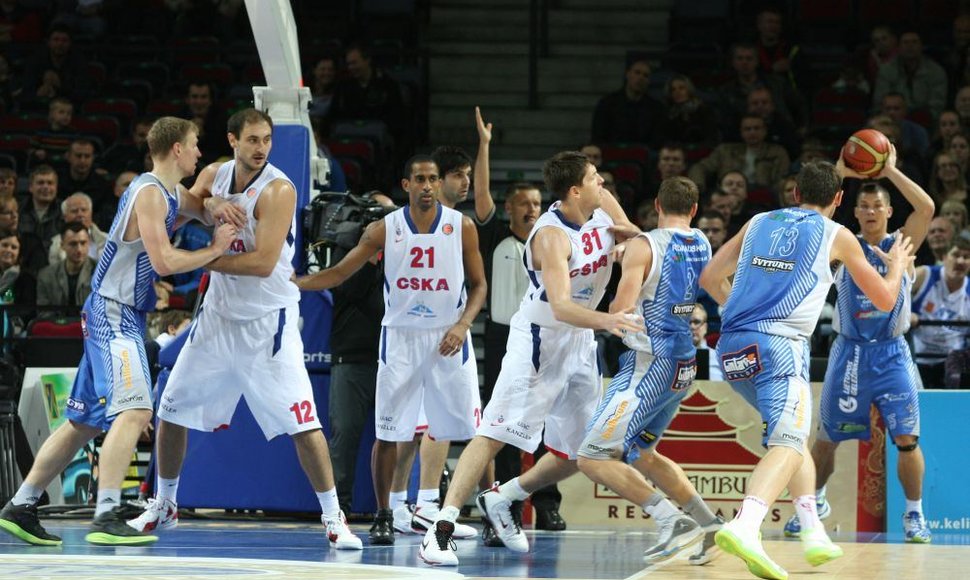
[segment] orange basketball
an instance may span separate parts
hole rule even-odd
[[[867,176],[875,175],[882,171],[890,151],[890,142],[882,132],[872,129],[864,129],[854,133],[847,141],[842,152],[842,157],[846,166],[859,174]]]

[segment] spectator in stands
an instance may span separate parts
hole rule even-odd
[[[797,158],[800,152],[801,144],[801,139],[793,122],[777,111],[771,91],[766,87],[759,87],[754,89],[748,94],[747,103],[747,114],[761,117],[765,122],[767,130],[766,141],[784,147],[791,160]]]
[[[732,214],[736,198],[718,189],[711,193],[710,197],[703,209],[704,212],[714,212],[721,216],[727,231],[727,237],[733,236],[740,228],[743,224],[733,223]]]
[[[870,84],[875,85],[879,70],[883,66],[888,64],[894,60],[898,53],[898,37],[892,28],[887,25],[878,25],[873,28],[870,34],[870,41],[871,47],[868,54],[867,65],[867,76]]]
[[[776,192],[780,208],[789,207],[797,207],[799,204],[795,197],[795,192],[797,185],[796,174],[789,174],[782,179],[776,188]]]
[[[970,45],[961,49],[959,53],[959,60],[953,68],[949,68],[948,85],[949,90],[948,103],[956,93],[960,87],[970,85]]]
[[[158,323],[159,333],[154,339],[158,344],[160,348],[164,348],[168,345],[183,332],[189,328],[192,320],[192,313],[186,310],[175,309],[171,309],[164,312],[159,316]]]
[[[147,141],[148,131],[154,122],[154,118],[140,117],[133,122],[130,135],[127,139],[119,141],[110,147],[99,157],[98,166],[113,176],[128,171],[139,173],[144,170],[144,159],[148,152]]]
[[[598,101],[593,114],[591,136],[591,142],[598,143],[624,142],[652,145],[656,144],[660,137],[660,127],[664,117],[663,105],[647,94],[651,72],[651,65],[645,59],[636,59],[629,63],[626,69],[624,86],[620,89],[604,96]]]
[[[63,221],[60,207],[56,200],[57,190],[57,174],[52,167],[45,165],[38,165],[31,171],[30,178],[29,192],[30,196],[21,207],[19,218],[19,233],[36,235],[43,244],[45,252],[49,251],[51,241],[60,229]]]
[[[940,206],[940,216],[950,220],[953,225],[956,232],[961,232],[968,226],[968,210],[966,204],[960,201],[952,200],[947,200]]]
[[[955,110],[947,109],[942,112],[937,121],[936,128],[928,153],[927,158],[934,159],[936,154],[949,148],[950,139],[955,135],[961,132],[961,127],[959,114]]]
[[[329,133],[329,123],[332,103],[336,89],[337,69],[336,59],[329,55],[321,58],[314,66],[311,89],[312,98],[309,109],[309,114],[312,119],[323,124],[325,133]]]
[[[59,7],[58,12],[54,17],[54,22],[68,27],[79,34],[95,39],[100,39],[104,34],[108,24],[102,13],[104,8],[105,0],[80,0],[63,2],[63,0],[57,3]]]
[[[886,94],[896,92],[903,94],[906,100],[913,109],[926,109],[935,120],[945,107],[947,94],[947,80],[946,73],[940,65],[923,55],[923,46],[919,33],[915,31],[907,31],[900,35],[899,52],[896,59],[880,67],[877,77],[874,92],[874,104],[879,105]]]
[[[35,273],[48,264],[48,255],[39,238],[31,234],[20,234],[20,264],[23,269]],[[19,204],[16,197],[0,197],[0,230],[17,232],[19,224]]]
[[[721,105],[720,126],[724,134],[733,134],[742,116],[746,114],[748,94],[755,88],[766,87],[772,92],[777,110],[792,120],[796,127],[800,130],[807,125],[808,118],[801,97],[793,91],[790,84],[780,81],[774,76],[762,74],[758,67],[758,49],[754,44],[738,43],[731,48],[731,65],[734,77],[719,87],[718,94]]]
[[[59,97],[51,100],[48,106],[48,125],[46,129],[38,132],[32,138],[30,154],[32,161],[36,162],[51,163],[66,152],[71,142],[76,135],[74,131],[70,126],[73,116],[73,104],[66,98]]]
[[[603,178],[602,188],[607,190],[622,206],[623,202],[618,191],[616,180],[612,173],[608,171],[599,171],[600,176]]]
[[[76,192],[65,199],[61,204],[61,210],[65,224],[79,223],[87,232],[89,257],[97,261],[100,257],[107,242],[107,234],[100,229],[92,220],[93,208],[91,199],[85,192]],[[52,264],[67,258],[60,233],[52,239],[47,261]]]
[[[899,125],[901,141],[896,145],[899,150],[911,152],[920,159],[924,159],[929,149],[929,138],[925,128],[906,118],[909,112],[905,95],[898,92],[889,92],[883,95],[881,102],[881,113],[889,117]]]
[[[766,6],[757,13],[756,20],[758,59],[761,72],[775,75],[788,84],[795,93],[812,94],[813,90],[809,72],[805,64],[801,48],[789,38],[785,38],[785,32],[783,26],[783,14],[776,6]]]
[[[87,62],[72,45],[72,37],[70,29],[62,24],[53,24],[48,31],[46,44],[25,63],[24,70],[22,99],[25,104],[29,100],[41,99],[45,101],[55,96],[64,96],[79,102],[89,96],[90,88],[87,72]],[[56,94],[50,94],[51,85],[56,83]]]
[[[928,321],[938,322],[947,321],[970,322],[970,293],[967,276],[970,271],[970,239],[958,235],[947,248],[942,265],[918,267],[912,289],[913,293],[911,324],[915,359],[926,387],[942,387],[944,383],[943,372],[945,358],[948,353],[965,348],[969,327],[965,325],[923,325]]]
[[[919,260],[919,255],[917,261],[920,265],[938,265],[942,264],[945,256],[955,236],[956,231],[951,220],[941,216],[935,218],[931,221],[926,240],[926,245],[930,249],[931,253],[928,260]]]
[[[637,206],[636,214],[636,225],[644,232],[654,229],[658,226],[659,214],[655,207],[655,198],[651,198],[643,201]]]
[[[4,167],[0,169],[0,200],[15,196],[16,191],[17,179],[18,179],[16,171],[11,168]]]
[[[400,151],[410,150],[410,137],[407,133],[406,113],[403,101],[401,89],[398,83],[373,63],[369,50],[363,44],[350,44],[345,51],[345,61],[348,77],[337,84],[332,100],[331,113],[333,121],[363,119],[383,121],[394,140],[395,148]]]
[[[970,172],[970,140],[965,133],[960,132],[951,137],[945,150],[957,163],[960,167],[961,172],[966,179]]]
[[[227,130],[227,118],[220,107],[215,106],[215,91],[212,85],[206,82],[190,82],[187,87],[185,98],[186,109],[181,117],[193,121],[199,129],[198,146],[203,155],[198,167],[202,167],[222,157],[231,157],[232,153],[226,138]]]
[[[857,91],[867,94],[871,94],[871,86],[855,56],[845,58],[838,76],[831,86],[834,89],[838,91]]]
[[[948,200],[955,200],[963,203],[967,203],[967,183],[959,164],[951,153],[944,152],[937,155],[933,164],[928,190],[938,205]]]
[[[970,14],[962,13],[954,20],[952,29],[953,37],[953,44],[944,64],[949,72],[949,85],[951,93],[955,93],[957,88],[970,83]]]
[[[26,3],[19,0],[0,0],[0,45],[7,45],[11,43],[25,44],[30,43],[38,43],[43,39],[44,25],[42,15],[34,8],[25,6]]]
[[[707,210],[702,213],[699,218],[697,224],[697,228],[703,232],[710,242],[712,254],[716,252],[723,244],[727,235],[727,228],[723,217],[718,212]]]
[[[766,142],[767,130],[764,119],[759,116],[747,114],[742,117],[740,124],[742,143],[725,143],[717,146],[710,155],[692,166],[688,172],[689,177],[702,188],[713,175],[721,176],[729,171],[740,170],[746,178],[750,187],[769,187],[788,172],[790,163],[789,156],[783,147]]]
[[[105,231],[110,230],[111,225],[117,211],[118,201],[133,180],[137,177],[137,173],[130,171],[125,171],[118,175],[114,182],[113,191],[113,196],[105,200],[96,208],[94,220],[98,227]]]
[[[656,175],[652,177],[648,186],[648,196],[655,198],[659,190],[660,184],[666,179],[678,176],[685,176],[687,167],[686,158],[686,153],[681,145],[673,143],[667,143],[661,147],[658,156]]]
[[[26,305],[31,306],[36,304],[36,278],[34,273],[20,267],[20,240],[18,234],[12,230],[2,230],[0,234],[0,301],[6,304]],[[8,290],[13,295],[7,295]]]
[[[689,324],[692,335],[693,344],[697,350],[702,350],[709,351],[708,356],[708,367],[709,369],[708,380],[717,381],[723,380],[723,375],[720,366],[720,361],[715,350],[708,345],[706,338],[708,334],[708,312],[704,305],[700,303],[695,303],[694,308],[689,319]]]
[[[111,196],[111,186],[110,182],[94,170],[95,162],[95,145],[91,140],[82,137],[72,141],[65,155],[66,166],[62,166],[58,172],[58,197],[65,198],[72,193],[81,191],[87,193],[94,204],[99,205]]]
[[[58,236],[60,243],[60,250],[66,258],[52,263],[41,270],[37,278],[37,305],[81,306],[91,292],[92,276],[98,262],[89,255],[90,238],[87,229],[80,222],[70,222],[65,224]]]
[[[665,98],[666,112],[660,124],[659,135],[662,142],[677,142],[695,146],[712,147],[720,141],[720,137],[716,114],[713,108],[700,99],[691,80],[685,75],[675,74],[667,82],[664,94]]]
[[[597,168],[601,168],[603,165],[603,156],[601,148],[595,144],[585,144],[578,150],[585,155],[586,155],[592,165]]]

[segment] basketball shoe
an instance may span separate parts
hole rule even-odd
[[[136,518],[128,520],[127,524],[137,531],[144,532],[168,530],[177,527],[179,515],[176,503],[169,500],[160,500],[151,497],[148,501],[145,511]]]
[[[660,563],[674,556],[681,551],[695,544],[704,537],[704,531],[697,522],[685,515],[676,515],[657,522],[659,529],[659,536],[656,544],[645,550],[643,557],[644,562],[649,565]]]
[[[917,511],[911,511],[903,515],[903,523],[905,535],[905,541],[909,543],[931,543],[932,536],[922,513]]]
[[[363,550],[362,542],[348,527],[344,513],[340,510],[338,518],[330,519],[321,516],[321,521],[325,525],[328,539],[331,546],[339,550]]]
[[[796,538],[800,537],[801,529],[801,524],[797,513],[791,516],[784,526],[784,536],[791,538]],[[828,519],[832,512],[831,506],[828,501],[824,491],[817,495],[816,502],[817,512],[820,520]]]
[[[503,496],[498,491],[498,484],[479,494],[477,498],[477,503],[481,512],[490,522],[498,538],[512,551],[524,553],[529,551],[529,544],[526,536],[517,522],[511,514],[511,501]]]
[[[414,509],[414,506],[406,504],[393,510],[393,527],[396,532],[404,534],[411,534],[416,533],[412,527],[412,521]]]
[[[800,535],[804,553],[806,560],[813,566],[818,566],[843,556],[843,550],[838,546],[832,542],[822,527],[818,527],[813,529],[807,529],[801,530]]]
[[[150,544],[157,541],[159,537],[139,531],[128,525],[122,516],[123,506],[117,506],[110,511],[105,512],[93,519],[91,526],[91,531],[84,537],[87,542],[98,545],[115,546],[121,545],[138,546]]]
[[[750,572],[760,578],[771,580],[787,580],[789,574],[768,556],[763,549],[759,533],[746,530],[734,521],[725,524],[715,535],[716,544],[726,553],[739,557],[745,562]]]
[[[704,534],[703,539],[695,553],[691,555],[688,559],[690,565],[700,566],[709,563],[722,553],[715,541],[715,533],[720,530],[724,523],[723,518],[717,517],[715,523],[708,525],[703,528]]]
[[[435,523],[426,533],[419,550],[419,557],[428,564],[439,566],[457,566],[459,562],[456,553],[456,546],[453,540],[453,534],[455,527],[453,523],[445,520],[441,520]]]
[[[411,529],[414,533],[425,534],[428,530],[432,528],[440,510],[439,506],[435,504],[431,504],[424,506],[416,506],[413,511],[411,522]],[[455,522],[452,536],[456,539],[468,539],[478,537],[478,530],[474,527]]]
[[[33,545],[48,546],[58,546],[62,544],[61,538],[46,531],[40,523],[36,505],[14,505],[8,502],[0,512],[0,528],[20,539]]]

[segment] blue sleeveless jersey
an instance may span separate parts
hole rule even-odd
[[[686,231],[665,227],[641,235],[650,243],[653,255],[651,270],[647,275],[640,292],[638,308],[645,321],[645,331],[626,335],[623,342],[631,349],[650,353],[659,358],[691,359],[696,355],[689,323],[697,297],[699,275],[712,256],[710,245],[703,233],[696,229]]]
[[[843,266],[839,266],[835,276],[835,281],[838,292],[833,328],[838,334],[849,340],[859,342],[869,342],[882,341],[901,336],[909,330],[910,322],[912,277],[908,272],[903,276],[900,294],[891,312],[884,312],[874,307]],[[868,262],[884,277],[888,270],[869,244],[860,235],[858,239]],[[878,245],[883,252],[888,252],[893,243],[894,237],[887,235]]]
[[[837,232],[842,226],[814,211],[800,208],[784,208],[756,215],[751,219],[743,240],[733,285],[722,316],[722,333],[750,331],[793,338],[808,338],[814,330],[833,279],[830,263],[830,251]]]
[[[160,277],[153,269],[141,238],[125,242],[124,237],[138,195],[144,195],[145,187],[154,186],[159,188],[167,203],[168,209],[165,219],[165,228],[170,237],[173,232],[179,207],[177,194],[168,191],[155,175],[145,172],[136,178],[120,198],[117,212],[109,232],[104,250],[92,277],[92,290],[104,297],[144,312],[153,310],[157,301],[153,283]]]

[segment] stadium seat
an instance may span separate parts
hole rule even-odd
[[[183,82],[188,83],[199,83],[203,82],[212,83],[218,86],[225,86],[231,84],[234,79],[234,72],[231,66],[223,63],[209,62],[204,63],[191,63],[183,64],[180,69],[180,77]]]
[[[177,65],[181,65],[189,63],[214,63],[220,60],[222,46],[216,37],[208,36],[197,36],[193,37],[176,38],[171,45],[172,61]]]
[[[634,143],[614,143],[600,145],[604,164],[609,164],[615,162],[633,162],[639,164],[643,170],[648,168],[650,164],[650,149],[645,145]]]
[[[348,158],[337,158],[345,175],[348,189],[353,192],[360,192],[360,187],[363,175],[361,164],[356,160]]]
[[[46,129],[48,126],[47,116],[39,114],[21,114],[19,115],[3,115],[0,119],[0,131],[7,133],[23,133],[28,134]]]
[[[168,115],[173,116],[179,115],[185,107],[184,99],[179,98],[171,98],[167,99],[154,99],[148,104],[146,112],[151,116],[164,116]]]
[[[105,64],[97,61],[88,61],[86,69],[86,73],[95,91],[100,90],[107,78],[107,68]]]
[[[851,128],[849,134],[866,123],[866,115],[865,110],[852,108],[823,108],[814,110],[812,118],[812,125],[820,127],[831,127],[835,126]]]
[[[608,164],[604,163],[604,169],[612,173],[617,183],[623,182],[629,184],[637,192],[642,191],[643,187],[643,170],[640,164],[633,162],[626,162],[615,164]]]
[[[857,108],[864,109],[868,108],[870,101],[869,95],[861,91],[855,90],[838,90],[831,88],[826,88],[819,91],[815,94],[814,104],[816,108]]]
[[[334,157],[347,158],[352,158],[372,166],[375,161],[375,153],[373,144],[367,139],[358,139],[346,138],[348,139],[328,140],[324,142]]]
[[[121,125],[118,119],[112,116],[106,115],[86,115],[72,118],[72,127],[79,133],[88,136],[97,137],[102,143],[105,148],[111,146],[117,141],[121,134]],[[100,151],[104,151],[103,147]]]
[[[171,78],[170,68],[164,63],[156,61],[149,62],[139,61],[127,61],[119,64],[115,73],[115,78],[120,81],[137,79],[149,82],[152,86],[153,94],[163,94],[167,88]]]
[[[14,158],[18,167],[21,172],[26,172],[28,167],[28,152],[32,145],[31,138],[23,134],[13,134],[2,131],[0,134],[0,153],[7,155]]]
[[[82,107],[82,113],[85,115],[105,115],[112,116],[118,119],[125,127],[129,127],[131,122],[138,114],[138,107],[135,101],[128,99],[114,98],[108,97],[106,98],[95,98],[87,100]]]
[[[28,337],[69,338],[83,338],[82,327],[80,319],[54,320],[36,319],[28,325],[27,332]]]

